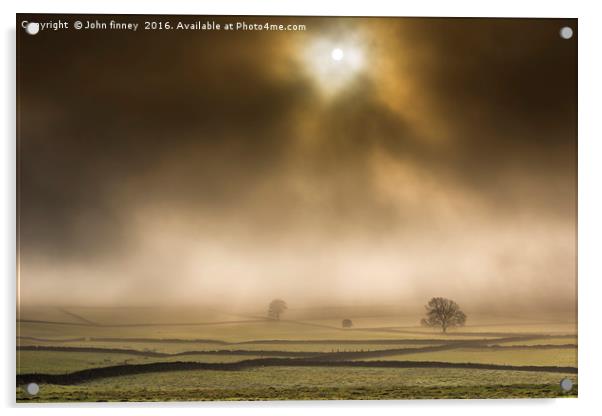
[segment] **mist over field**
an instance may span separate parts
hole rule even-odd
[[[271,298],[285,298],[291,311],[330,306],[375,310],[394,308],[396,314],[421,314],[426,300],[436,295],[454,299],[467,311],[524,317],[552,315],[576,320],[576,194],[577,190],[576,81],[576,42],[560,42],[556,21],[520,19],[500,24],[477,19],[345,19],[333,25],[327,18],[304,18],[308,32],[207,33],[202,36],[153,32],[121,42],[118,34],[83,31],[76,37],[59,32],[23,44],[19,51],[19,305],[178,306],[264,312]],[[349,69],[331,69],[321,62],[320,51],[331,44],[362,57]],[[58,65],[37,66],[51,59]]]

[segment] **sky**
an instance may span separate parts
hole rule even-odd
[[[434,296],[449,297],[472,310],[498,310],[529,314],[558,312],[575,314],[576,297],[577,93],[577,41],[559,37],[559,28],[569,25],[577,32],[577,20],[534,19],[332,18],[308,17],[173,17],[169,20],[293,24],[306,24],[305,31],[44,31],[34,36],[18,31],[18,126],[19,304],[226,304],[244,307],[263,304],[275,297],[286,299],[290,306],[397,304],[414,311]],[[145,17],[125,16],[119,20],[143,22]]]

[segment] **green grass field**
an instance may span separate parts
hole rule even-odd
[[[458,329],[446,335],[427,329],[407,326],[406,318],[393,316],[354,318],[354,329],[347,330],[337,327],[337,319],[285,319],[279,322],[260,321],[254,316],[232,316],[216,313],[196,317],[198,321],[175,322],[176,314],[169,319],[142,321],[144,314],[137,310],[129,316],[127,327],[119,317],[129,311],[123,309],[116,310],[84,308],[80,310],[31,310],[18,325],[17,375],[24,380],[49,375],[65,375],[67,381],[56,384],[41,383],[40,394],[29,397],[18,382],[17,401],[112,401],[354,399],[555,397],[571,397],[577,395],[577,339],[574,325],[563,323],[545,323],[505,324],[498,319],[493,323],[479,322],[477,326]],[[165,370],[134,374],[143,364],[183,362],[188,363],[235,363],[267,357],[288,357],[296,360],[311,359],[323,363],[345,361],[342,366],[330,367],[276,365],[222,369]],[[504,368],[486,369],[441,367],[455,363],[468,363],[519,366],[546,366],[553,370]],[[380,362],[389,363],[409,362],[413,363],[436,362],[432,368],[371,368]],[[572,378],[576,387],[569,394],[560,391],[559,382],[564,377]],[[100,375],[96,370],[124,365],[116,375]],[[89,369],[93,372],[81,379],[70,381],[74,372]],[[350,366],[349,359],[367,367]],[[359,326],[364,320],[368,326]]]
[[[577,337],[569,336],[562,337],[552,337],[540,338],[525,340],[519,340],[503,342],[491,342],[490,345],[515,346],[524,346],[547,345],[561,345],[570,344],[577,345]]]
[[[224,355],[194,354],[182,356],[156,358],[124,354],[104,353],[68,352],[44,351],[43,352],[33,351],[17,351],[17,367],[18,374],[34,373],[39,372],[53,374],[61,374],[91,368],[128,364],[140,364],[156,362],[160,361],[164,362],[177,361],[191,361],[217,363],[237,362],[247,359],[261,358],[261,355]]]
[[[445,351],[398,355],[394,355],[376,358],[368,358],[368,360],[399,360],[422,361],[440,361],[458,363],[470,362],[471,363],[487,363],[505,365],[524,365],[526,364],[540,366],[559,366],[576,367],[577,361],[577,352],[576,348],[566,349],[516,349],[502,350],[490,349],[486,350],[475,348],[465,348]]]
[[[418,369],[356,369],[338,368],[325,371],[321,368],[298,368],[282,367],[235,372],[219,371],[199,371],[152,374],[103,379],[75,386],[42,385],[40,396],[30,399],[21,389],[17,393],[18,400],[28,401],[122,401],[217,400],[352,399],[464,398],[537,397],[560,397],[565,395],[558,386],[559,374],[541,373],[537,374],[509,371]],[[575,376],[565,375],[575,381]],[[571,395],[576,394],[576,388]]]

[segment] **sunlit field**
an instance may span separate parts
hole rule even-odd
[[[153,313],[139,315],[126,309],[56,309],[49,315],[47,309],[30,310],[18,324],[19,332],[17,358],[17,401],[106,401],[227,400],[340,399],[480,398],[511,397],[564,397],[577,395],[577,339],[574,325],[561,322],[510,324],[480,322],[478,326],[467,325],[444,334],[437,330],[408,325],[406,316],[354,317],[352,328],[344,329],[336,319],[303,319],[303,313],[290,313],[301,319],[270,320],[256,316],[230,316],[226,314],[197,312],[198,321],[176,321],[185,315],[180,311],[170,316],[164,313],[161,321],[152,321]],[[23,385],[35,380],[42,386],[37,396],[26,395]],[[572,379],[576,386],[568,393],[561,391],[559,381],[566,377]],[[199,369],[204,364],[218,366]]]

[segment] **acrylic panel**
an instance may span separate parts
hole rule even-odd
[[[554,19],[139,15],[62,15],[18,14],[17,21],[18,270],[16,363],[16,400],[22,402],[504,398],[577,397],[577,19]]]

